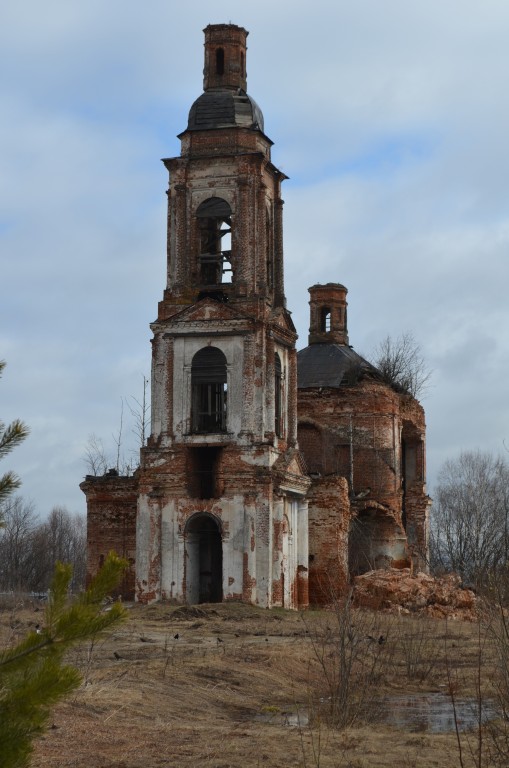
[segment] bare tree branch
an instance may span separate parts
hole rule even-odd
[[[383,380],[398,391],[411,395],[416,398],[422,397],[429,387],[432,372],[425,361],[420,347],[411,333],[404,333],[395,339],[388,335],[376,348],[372,356],[374,365],[379,371]]]
[[[92,433],[88,439],[83,460],[85,462],[89,475],[98,476],[105,474],[108,468],[108,460],[106,456],[101,438]]]
[[[438,485],[435,490],[431,518],[431,558],[433,567],[456,571],[469,583],[480,586],[486,583],[491,571],[507,563],[509,555],[509,466],[505,460],[488,452],[470,451],[461,454],[458,459],[446,461],[440,473]]]

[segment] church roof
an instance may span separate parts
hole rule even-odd
[[[332,343],[314,343],[298,352],[297,356],[298,364],[298,388],[324,387],[335,388],[346,385],[352,385],[365,376],[378,379],[380,375],[376,368],[353,350],[351,346]]]
[[[207,90],[194,102],[189,113],[187,130],[203,130],[236,126],[257,129],[264,132],[264,121],[262,112],[253,98],[240,88],[235,90],[229,89]]]

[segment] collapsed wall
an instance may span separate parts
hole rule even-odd
[[[309,346],[298,353],[298,440],[313,484],[308,495],[309,507],[310,593],[320,602],[327,602],[326,597],[317,597],[323,590],[324,573],[328,573],[328,584],[343,590],[354,575],[375,569],[412,567],[418,570],[426,570],[428,515],[429,501],[425,488],[425,430],[424,411],[416,399],[382,381],[379,372],[348,345],[346,288],[338,283],[310,287],[310,323]],[[329,555],[333,548],[337,552],[335,570]]]

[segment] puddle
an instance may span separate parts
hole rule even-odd
[[[385,697],[380,702],[380,712],[378,721],[410,732],[449,733],[455,731],[455,713],[450,697],[443,693],[438,692]],[[261,712],[254,716],[255,722],[296,728],[309,726],[310,722],[309,712],[305,708],[301,710],[282,710]],[[478,726],[478,702],[473,699],[458,699],[455,704],[458,729],[463,732],[474,729]],[[482,708],[482,722],[486,723],[498,716],[493,702],[485,701]]]
[[[266,712],[259,713],[254,717],[255,722],[264,723],[275,725],[297,728],[302,727],[307,727],[309,724],[309,714],[304,710],[297,711],[288,711]]]
[[[387,724],[413,732],[447,733],[455,731],[455,721],[454,710],[450,697],[442,693],[424,693],[418,694],[385,697],[381,702],[384,708],[382,720]],[[477,727],[479,718],[478,703],[475,699],[460,699],[455,702],[456,715],[459,731],[466,731]],[[497,713],[493,702],[483,702],[481,717],[483,724],[495,718]]]

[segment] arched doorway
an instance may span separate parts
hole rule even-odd
[[[390,568],[394,562],[404,561],[408,556],[404,531],[396,522],[392,516],[376,509],[367,509],[362,511],[351,520],[349,532],[349,572],[351,577],[372,570]]]
[[[186,573],[186,602],[191,604],[222,601],[222,542],[219,524],[212,515],[205,513],[198,513],[187,522],[185,533]]]

